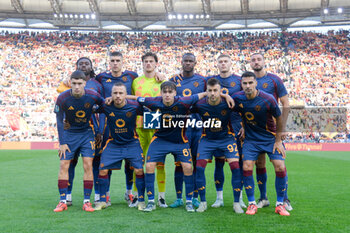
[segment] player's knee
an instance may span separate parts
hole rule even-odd
[[[105,170],[100,170],[99,172],[99,176],[107,176],[108,174],[108,169],[103,169]]]
[[[134,171],[137,176],[140,176],[144,174],[143,169],[135,169]]]
[[[243,171],[252,171],[254,166],[254,163],[249,161],[248,163],[248,161],[244,161],[243,166]]]
[[[155,169],[155,163],[151,162],[150,163],[146,163],[146,172],[149,173],[154,173]]]
[[[70,165],[70,161],[68,160],[61,160],[60,165],[60,172],[66,172],[67,170],[67,173]]]
[[[275,159],[274,164],[275,172],[285,172],[286,174],[286,168],[284,162],[285,161],[279,160],[276,161]]]
[[[182,163],[182,165],[183,171],[185,176],[189,176],[192,175],[192,167],[190,163]]]

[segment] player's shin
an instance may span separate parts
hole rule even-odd
[[[196,181],[198,189],[199,194],[201,199],[201,202],[206,202],[206,185],[205,170],[207,163],[207,161],[203,159],[197,161],[196,166],[197,170],[196,175]]]
[[[255,204],[254,189],[255,188],[253,174],[252,176],[253,172],[252,170],[245,170],[247,171],[243,171],[243,180],[246,192],[248,198],[249,204]]]
[[[84,180],[84,203],[89,202],[90,202],[90,198],[93,186],[93,180]]]
[[[107,194],[106,194],[108,186],[109,181],[108,180],[108,175],[103,176],[99,175],[98,179],[100,194],[100,202],[106,202],[106,198]]]
[[[149,201],[154,201],[154,188],[155,174],[153,173],[146,173],[145,178],[145,183],[147,192],[148,200]]]
[[[256,171],[256,176],[258,185],[260,192],[260,199],[266,199],[267,197],[266,185],[267,179],[266,167],[262,168],[258,168],[257,166]]]
[[[70,163],[68,171],[69,181],[68,179],[68,184],[67,195],[71,195],[72,190],[73,186],[73,182],[75,174],[75,168],[77,164],[77,158],[76,160],[75,158],[71,160]],[[71,196],[69,199],[67,198],[68,201],[71,201]]]
[[[176,193],[177,199],[182,199],[183,181],[183,170],[181,164],[176,164],[175,168],[174,179]]]
[[[223,199],[222,193],[223,189],[224,179],[224,170],[223,170],[225,162],[225,159],[215,158],[215,168],[214,175],[215,185],[217,193],[217,199]]]
[[[277,172],[276,170],[276,176],[275,185],[277,196],[277,200],[276,205],[280,205],[281,204],[283,205],[284,198],[286,190],[286,172],[285,170],[281,172]]]
[[[136,186],[138,190],[138,198],[139,202],[144,202],[145,183],[145,176],[143,172],[141,173],[143,174],[137,175],[136,176]]]
[[[93,160],[93,176],[94,182],[95,198],[94,197],[96,203],[97,200],[98,202],[100,198],[100,196],[98,181],[99,170],[100,160],[100,156],[95,156]]]
[[[241,176],[239,163],[238,161],[234,161],[229,163],[232,175],[231,182],[233,190],[234,200],[234,202],[239,202],[240,195],[241,191]]]
[[[126,186],[126,190],[127,194],[132,194],[133,178],[133,169],[132,171],[131,166],[129,161],[125,161],[125,168],[124,170],[125,174]]]
[[[58,187],[60,195],[60,201],[66,203],[67,190],[68,186],[68,180],[60,180],[59,178],[58,183]]]

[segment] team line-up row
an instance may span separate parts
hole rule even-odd
[[[73,181],[71,175],[77,155],[82,154],[84,165],[84,210],[89,211],[99,210],[108,206],[109,182],[110,182],[109,169],[119,169],[122,160],[127,159],[126,169],[132,166],[136,175],[135,182],[137,193],[134,198],[131,192],[133,171],[126,171],[127,187],[126,198],[130,200],[130,206],[138,206],[139,210],[148,211],[155,209],[154,194],[155,166],[159,175],[167,153],[173,153],[177,162],[175,173],[175,187],[178,199],[169,207],[178,207],[182,205],[182,186],[185,181],[186,199],[186,210],[190,212],[204,212],[207,208],[205,193],[206,185],[204,172],[207,162],[213,155],[216,157],[215,180],[218,198],[212,207],[219,207],[223,205],[223,165],[225,160],[229,163],[232,173],[232,183],[234,198],[234,212],[243,213],[243,203],[240,198],[243,183],[250,203],[245,213],[254,215],[259,207],[269,206],[269,202],[266,196],[266,183],[265,152],[269,155],[276,172],[276,190],[277,194],[276,213],[289,216],[288,210],[292,209],[287,195],[287,174],[284,162],[285,153],[282,141],[288,111],[280,112],[277,102],[279,98],[284,107],[288,106],[287,92],[281,80],[277,76],[264,72],[264,55],[256,53],[251,56],[251,65],[254,72],[245,72],[242,76],[232,75],[230,57],[226,55],[219,56],[218,63],[219,75],[206,79],[194,73],[196,63],[195,56],[189,53],[184,54],[182,61],[183,71],[181,75],[176,75],[166,82],[157,80],[155,76],[161,76],[155,71],[158,60],[156,54],[146,53],[142,58],[145,75],[138,77],[135,73],[128,71],[122,72],[122,55],[116,51],[110,55],[110,64],[111,72],[100,73],[95,79],[91,61],[87,58],[80,58],[77,63],[78,70],[71,75],[71,89],[61,93],[56,102],[57,126],[59,134],[60,146],[59,152],[61,160],[58,187],[62,199],[54,211],[64,211],[71,202],[70,187]],[[138,115],[142,115],[144,107],[161,114],[163,121],[176,120],[165,117],[175,115],[185,115],[191,110],[191,117],[204,120],[217,119],[221,122],[221,127],[200,130],[192,128],[186,129],[177,127],[159,129],[155,132],[142,127],[142,120]],[[261,195],[257,204],[254,198],[254,180],[251,173],[257,160],[257,178]],[[158,204],[165,208],[165,187],[159,187]],[[95,183],[95,208],[89,203],[94,179]],[[95,138],[98,145],[102,142],[103,150],[102,155],[98,157],[99,150],[95,152]],[[99,127],[95,118],[94,105],[99,105]],[[143,172],[143,153],[147,156],[146,173]],[[113,101],[111,105],[104,104],[101,95]],[[95,135],[89,124],[91,118],[94,123]],[[144,201],[145,188],[148,196],[147,207]],[[103,130],[107,119],[108,130]],[[92,169],[93,165],[98,164],[99,169]],[[232,110],[227,104],[235,105]]]

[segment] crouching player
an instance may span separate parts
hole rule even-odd
[[[142,106],[135,101],[130,100],[126,100],[127,90],[125,84],[118,82],[112,86],[112,105],[107,105],[105,104],[100,108],[97,111],[106,116],[111,137],[107,142],[102,153],[101,158],[99,177],[100,202],[96,203],[95,210],[100,210],[107,207],[106,198],[106,194],[108,187],[108,173],[109,169],[120,169],[122,161],[123,159],[130,161],[131,165],[134,169],[136,176],[136,186],[138,190],[138,206],[139,210],[143,210],[145,206],[144,197],[145,187],[143,167],[143,155],[139,140],[136,131],[136,119],[137,115],[141,115],[143,110]],[[102,115],[101,119],[106,119]]]
[[[206,89],[207,96],[195,104],[192,111],[199,113],[204,123],[205,121],[215,120],[215,124],[214,127],[208,128],[203,128],[202,136],[199,143],[196,168],[197,169],[196,178],[197,185],[201,201],[199,206],[196,212],[203,212],[207,210],[206,193],[206,185],[205,170],[208,160],[212,158],[212,154],[223,160],[225,159],[229,164],[232,174],[231,182],[233,190],[234,200],[233,208],[236,213],[244,213],[244,212],[240,205],[239,201],[241,189],[241,176],[239,162],[239,156],[234,133],[230,122],[231,114],[231,110],[225,100],[220,96],[221,88],[219,80],[215,78],[210,78],[207,82],[207,91]]]
[[[267,153],[274,167],[276,175],[275,186],[277,197],[275,212],[281,215],[288,216],[290,215],[283,205],[284,197],[286,189],[286,182],[285,149],[281,139],[282,133],[282,121],[281,112],[274,97],[266,92],[256,89],[257,83],[255,74],[251,72],[245,72],[242,76],[241,82],[243,90],[233,95],[235,103],[235,110],[241,113],[245,131],[245,137],[243,147],[243,180],[247,195],[249,204],[246,214],[251,215],[256,214],[257,210],[254,194],[254,180],[252,175],[255,162],[258,158],[259,154],[263,153]],[[276,125],[274,120],[276,120]]]
[[[55,107],[55,111],[57,120],[57,125],[60,147],[59,145],[60,168],[58,179],[58,187],[60,195],[60,202],[54,210],[56,212],[67,210],[66,197],[67,197],[68,181],[68,169],[75,154],[81,154],[83,158],[84,176],[84,199],[83,210],[90,212],[94,211],[90,202],[90,197],[93,185],[93,179],[92,164],[95,153],[95,141],[93,131],[89,123],[89,121],[93,114],[93,105],[102,105],[103,100],[99,94],[91,90],[85,89],[86,81],[86,75],[81,71],[74,71],[71,76],[71,85],[72,89],[67,90],[63,92],[58,96]]]

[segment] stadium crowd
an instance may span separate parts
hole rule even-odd
[[[220,53],[226,53],[231,55],[233,62],[233,73],[240,74],[250,69],[248,59],[251,53],[257,51],[264,51],[266,63],[266,70],[276,74],[282,78],[289,93],[289,98],[292,106],[304,107],[313,106],[344,107],[349,108],[350,90],[350,40],[348,31],[330,31],[326,34],[310,32],[263,32],[251,33],[213,32],[207,33],[203,32],[181,33],[176,32],[162,33],[119,33],[97,32],[86,33],[70,32],[32,32],[12,33],[3,30],[0,34],[0,110],[1,114],[0,125],[0,141],[48,141],[57,140],[56,121],[53,111],[55,101],[58,95],[56,89],[60,81],[67,78],[75,69],[75,63],[78,58],[83,56],[91,58],[96,74],[107,70],[107,52],[114,50],[121,51],[124,55],[124,65],[126,69],[142,73],[141,55],[147,50],[151,50],[159,55],[159,71],[169,78],[174,74],[181,72],[181,56],[186,51],[193,52],[197,58],[196,72],[204,76],[216,74],[215,60]],[[348,130],[332,136],[311,130],[307,132],[291,133],[286,140],[300,142],[321,141],[350,142],[350,136]],[[17,115],[23,122],[19,130],[14,131],[7,118],[9,114]],[[350,117],[347,111],[347,128],[349,129]],[[289,121],[295,120],[292,114]]]

